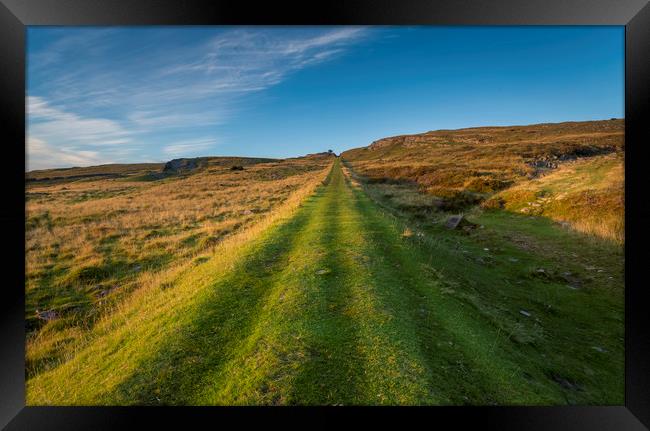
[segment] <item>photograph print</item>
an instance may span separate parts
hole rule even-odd
[[[624,281],[625,28],[621,26],[152,26],[28,26],[26,35],[25,252],[25,373],[27,406],[200,405],[414,405],[418,406],[623,405],[625,400]]]

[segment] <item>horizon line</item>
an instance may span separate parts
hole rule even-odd
[[[304,154],[285,157],[275,157],[260,155],[247,156],[229,155],[219,155],[185,156],[172,158],[167,160],[157,161],[135,161],[128,163],[105,163],[93,165],[78,166],[58,167],[42,169],[25,170],[25,173],[40,172],[45,171],[74,169],[107,166],[147,164],[153,165],[164,164],[172,160],[185,159],[212,158],[236,158],[253,159],[258,158],[274,160],[282,160],[305,157],[312,155],[327,153],[329,151],[326,150],[321,152]],[[530,127],[528,126],[555,124],[596,122],[603,121],[625,120],[625,117],[610,117],[612,118],[583,120],[568,120],[557,122],[550,122],[519,124],[499,125],[486,125],[470,126],[451,129],[436,129],[420,132],[396,134],[375,139],[365,146],[355,147],[349,148],[338,153],[339,156],[345,152],[361,148],[367,147],[378,141],[405,136],[411,136],[443,131],[458,131],[474,129],[489,128]],[[27,152],[26,150],[25,165],[27,167]],[[27,135],[26,133],[25,147],[27,150]]]

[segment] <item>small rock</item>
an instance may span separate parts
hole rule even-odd
[[[509,258],[509,261],[512,262],[518,262],[518,259],[516,258],[511,258],[513,257]]]
[[[553,379],[555,381],[561,386],[566,389],[574,390],[578,390],[579,388],[577,385],[562,377],[555,374],[550,375]]]
[[[529,317],[532,315],[527,311],[523,310],[519,310],[519,313],[527,317]]]
[[[328,269],[321,269],[316,271],[316,274],[321,275],[322,275],[332,272]]]
[[[450,217],[447,221],[445,225],[448,229],[464,228],[466,227],[472,229],[476,227],[476,224],[470,222],[462,215],[455,215]]]
[[[450,229],[455,229],[460,223],[463,217],[461,216],[451,216],[447,221],[445,226]]]
[[[491,249],[487,248],[482,249],[485,251],[489,251]]]
[[[496,261],[491,255],[487,254],[485,256],[477,258],[476,260],[480,263],[487,266],[492,266],[494,265]]]
[[[248,215],[252,214],[252,211],[248,209],[246,210],[245,210],[241,213],[244,215]]]
[[[592,346],[592,350],[593,349],[597,351],[602,353],[606,353],[607,351],[607,350],[601,347],[597,346]]]
[[[37,308],[36,312],[36,316],[40,319],[46,321],[50,321],[56,319],[59,315],[53,310],[39,311]]]

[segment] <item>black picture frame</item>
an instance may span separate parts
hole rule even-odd
[[[650,201],[645,195],[645,157],[650,140],[648,109],[650,102],[650,7],[647,0],[473,0],[432,1],[428,0],[361,0],[318,2],[251,2],[227,0],[198,1],[178,0],[0,0],[0,111],[5,158],[0,168],[2,195],[0,218],[4,238],[3,281],[0,291],[0,425],[10,429],[113,429],[150,427],[153,423],[165,425],[207,421],[215,426],[225,426],[225,419],[240,426],[252,421],[282,420],[285,426],[293,421],[308,426],[328,424],[361,415],[367,423],[402,425],[417,419],[426,426],[438,426],[446,422],[455,428],[470,425],[500,429],[607,430],[640,430],[650,426],[650,319],[645,300],[645,269],[648,253],[645,245],[649,241]],[[624,25],[626,46],[625,127],[626,140],[625,169],[626,216],[625,261],[626,382],[624,406],[506,407],[340,408],[56,407],[25,407],[24,250],[24,167],[25,110],[26,25],[162,25],[246,24],[308,25],[339,24],[385,25],[390,24],[471,25]]]

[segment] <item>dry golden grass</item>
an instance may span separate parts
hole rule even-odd
[[[369,146],[344,152],[341,157],[356,172],[372,183],[383,183],[387,193],[394,193],[393,200],[399,200],[400,187],[413,186],[434,199],[428,206],[450,211],[461,211],[480,203],[486,208],[503,208],[514,211],[521,211],[522,206],[528,206],[531,215],[543,215],[559,221],[565,221],[579,231],[619,241],[623,240],[623,178],[624,120],[605,120],[586,122],[573,122],[506,127],[487,127],[453,130],[444,130],[380,139]],[[546,181],[555,184],[555,196],[550,206],[537,201]],[[414,208],[427,203],[417,203],[409,194],[408,201]],[[573,174],[564,167],[576,165],[580,173]],[[562,194],[559,190],[563,185],[572,187],[570,193]]]
[[[415,182],[422,188],[439,196],[452,195],[457,191],[493,192],[507,187],[516,182],[532,178],[543,170],[533,165],[544,160],[551,162],[560,162],[562,158],[578,157],[591,153],[619,151],[624,147],[624,125],[622,120],[603,121],[532,125],[528,126],[471,128],[452,131],[445,130],[381,139],[367,147],[347,151],[342,154],[344,160],[350,162],[355,170],[377,181],[389,179]]]
[[[104,315],[110,314],[128,298],[148,285],[160,285],[171,273],[207,260],[230,237],[236,234],[241,241],[242,234],[273,219],[281,208],[294,205],[318,184],[330,168],[334,157],[313,156],[247,165],[243,171],[231,171],[228,163],[211,165],[190,175],[172,176],[156,181],[137,181],[137,176],[122,178],[95,178],[28,182],[26,189],[26,316],[29,333],[27,349],[27,370],[29,374],[37,373],[70,356],[80,345],[80,339]],[[37,318],[36,309],[57,312],[57,318],[46,323]]]
[[[531,215],[544,216],[566,224],[578,231],[588,234],[610,239],[622,243],[624,239],[624,162],[622,154],[612,154],[574,161],[561,166],[555,171],[547,175],[521,184],[497,194],[483,204],[487,207],[501,207],[511,211]]]

